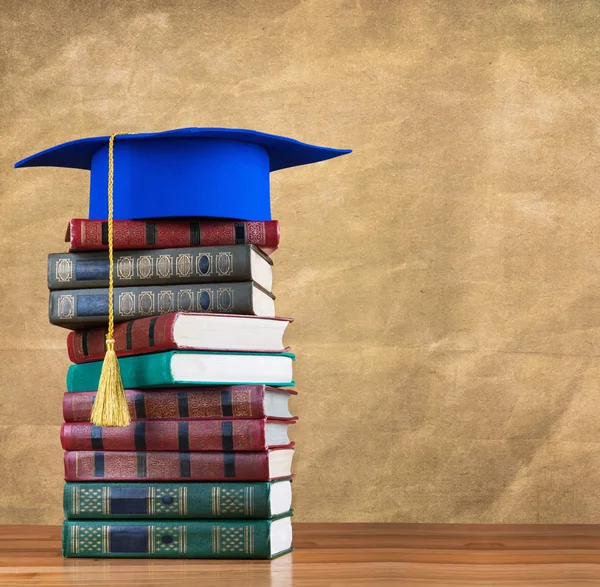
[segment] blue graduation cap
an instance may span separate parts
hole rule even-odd
[[[202,216],[254,220],[267,220],[271,219],[269,173],[277,170],[326,160],[352,152],[307,144],[288,138],[250,130],[218,128],[185,128],[162,132],[117,135],[114,145],[114,220],[185,216],[190,217]],[[103,136],[70,141],[45,150],[19,161],[14,167],[52,166],[91,170],[89,219],[107,219],[108,159],[109,136]]]

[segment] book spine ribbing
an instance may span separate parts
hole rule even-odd
[[[140,250],[130,250],[122,252],[115,252],[113,274],[115,287],[146,285],[249,281],[253,278],[250,257],[252,245],[239,245],[241,246],[176,249]],[[108,277],[109,267],[108,252],[96,253],[53,253],[48,256],[48,286],[50,290],[108,287]]]
[[[92,481],[102,479],[117,481],[151,480],[158,481],[226,481],[230,480],[251,481],[269,481],[268,451],[243,453],[229,452],[162,452],[125,451],[121,452],[111,451],[69,451],[64,453],[65,481]]]
[[[175,312],[202,312],[228,314],[254,315],[252,282],[193,285],[192,284],[139,287],[115,288],[113,298],[114,303],[115,321],[120,322]],[[108,289],[104,288],[95,289],[61,290],[50,292],[49,317],[50,323],[72,329],[80,329],[106,324],[108,317]]]
[[[106,523],[102,521],[75,521],[65,520],[63,527],[63,556],[68,557],[124,557],[147,558],[223,558],[266,559],[270,558],[270,530],[271,520],[217,521],[179,521],[169,520],[164,522],[128,521],[112,522]]]
[[[89,482],[85,483],[66,483],[64,487],[63,502],[65,516],[69,519],[141,519],[145,518],[164,519],[198,518],[203,519],[251,518],[266,519],[271,517],[270,500],[272,482],[236,483],[217,482],[213,483],[98,483]]]
[[[163,389],[154,391],[126,390],[125,395],[131,418],[138,420],[155,420],[184,418],[195,419],[261,419],[266,417],[264,406],[265,387],[260,385],[230,386],[194,388],[182,388],[178,390]],[[68,392],[63,395],[63,414],[65,422],[89,422],[96,391]]]
[[[104,450],[117,451],[180,451],[184,452],[211,451],[259,451],[267,449],[265,432],[266,420],[185,420],[135,421],[124,427],[112,427],[104,428],[87,423],[64,423],[61,429],[61,442],[64,450],[69,451]]]
[[[173,248],[201,246],[227,246],[239,244],[254,244],[268,254],[276,250],[280,240],[279,222],[275,221],[200,221],[196,220],[176,221],[163,220],[159,221],[126,220],[114,222],[114,249],[140,249]],[[67,236],[71,251],[106,250],[108,243],[108,230],[107,221],[80,219],[71,219]]]

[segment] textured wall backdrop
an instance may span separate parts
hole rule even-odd
[[[121,130],[145,131],[187,126],[246,127],[355,151],[352,155],[318,165],[278,172],[272,176],[273,211],[282,224],[282,248],[275,254],[278,312],[297,318],[287,340],[297,352],[298,413],[295,500],[298,521],[533,522],[600,522],[600,430],[598,392],[600,384],[600,133],[600,5],[594,1],[478,0],[447,1],[339,0],[177,0],[122,2],[3,0],[0,15],[2,47],[0,269],[0,523],[58,523],[61,519],[62,463],[59,432],[67,357],[64,331],[47,323],[46,254],[66,249],[63,238],[68,218],[86,215],[88,172],[50,169],[12,170],[15,160],[62,141]]]

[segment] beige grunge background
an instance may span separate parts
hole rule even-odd
[[[63,249],[67,219],[87,215],[87,171],[52,169],[12,170],[15,160],[63,141],[121,130],[148,131],[188,126],[246,127],[355,151],[352,155],[320,164],[278,172],[272,176],[273,212],[282,225],[282,248],[274,255],[278,312],[297,318],[286,339],[296,352],[297,400],[295,507],[298,521],[531,522],[600,522],[600,277],[600,144],[600,5],[593,1],[238,0],[104,2],[3,0],[0,15],[2,51],[0,269],[0,523],[59,523],[62,517],[61,399],[67,365],[66,332],[47,323],[46,255]]]

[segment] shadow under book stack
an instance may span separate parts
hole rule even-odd
[[[294,450],[287,429],[295,420],[289,409],[293,356],[283,347],[283,335],[290,319],[275,318],[270,255],[280,243],[278,222],[205,221],[201,219],[114,221],[114,271],[115,345],[132,423],[126,427],[102,428],[89,423],[104,356],[108,309],[108,283],[107,222],[73,219],[69,228],[70,253],[49,255],[50,323],[71,329],[67,348],[72,362],[68,372],[61,440],[65,453],[63,555],[77,557],[272,558],[291,550],[291,464]]]

